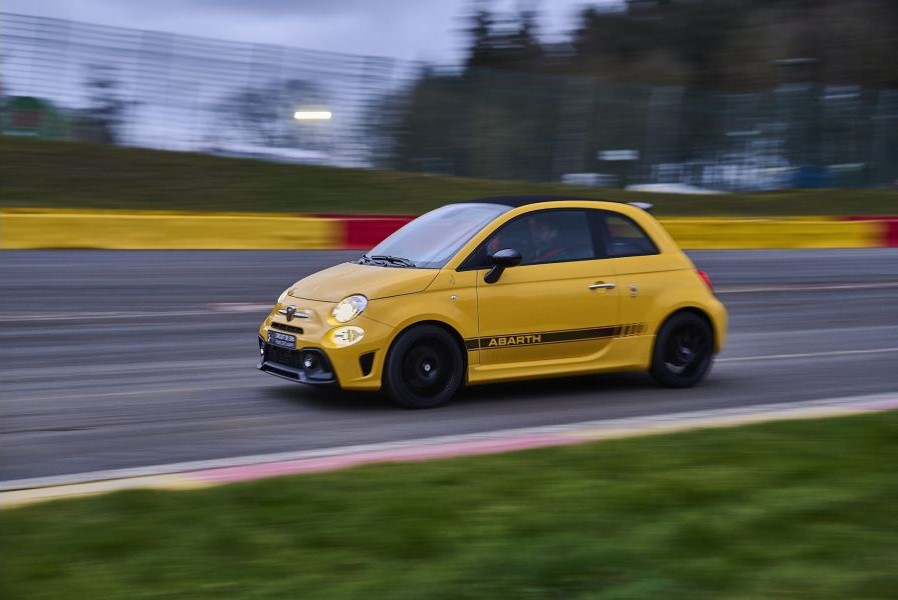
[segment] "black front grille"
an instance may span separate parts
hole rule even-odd
[[[305,348],[301,350],[294,350],[273,346],[265,343],[260,340],[260,346],[263,351],[263,358],[259,368],[263,370],[283,377],[314,384],[325,384],[336,383],[336,377],[331,364],[324,352],[315,348]]]
[[[298,334],[303,334],[304,330],[300,327],[298,327],[281,323],[272,322],[270,326],[273,329]]]
[[[298,370],[302,370],[301,352],[277,347],[269,345],[266,351],[266,359],[271,362],[281,364]]]

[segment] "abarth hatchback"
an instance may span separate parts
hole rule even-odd
[[[260,370],[292,381],[317,385],[334,385],[349,390],[384,390],[396,403],[413,408],[437,407],[449,401],[464,385],[621,371],[647,371],[664,387],[694,386],[704,378],[725,341],[727,313],[714,294],[708,276],[698,270],[644,205],[575,198],[545,197],[498,197],[448,204],[411,221],[358,259],[329,268],[299,280],[283,292],[259,329]]]

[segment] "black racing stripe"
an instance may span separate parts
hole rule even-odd
[[[546,343],[564,341],[577,341],[591,339],[614,337],[620,334],[621,325],[568,331],[548,332],[539,335],[541,339],[538,343]]]
[[[646,323],[628,323],[620,326],[621,330],[618,335],[622,337],[629,337],[633,336],[642,335],[646,330]]]
[[[475,338],[465,340],[466,350],[471,351],[482,349],[491,349],[530,345],[537,345],[567,342],[571,342],[637,335],[645,330],[645,323],[631,323],[603,327],[530,333],[526,334],[513,334]]]

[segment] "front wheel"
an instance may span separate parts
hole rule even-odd
[[[713,361],[714,348],[712,328],[707,321],[694,313],[683,312],[674,315],[663,325],[656,338],[650,373],[663,386],[677,388],[691,387],[698,383],[707,375]]]
[[[458,344],[451,334],[440,327],[432,325],[418,325],[402,333],[394,343],[387,356],[383,380],[384,389],[394,402],[409,408],[433,408],[447,403],[462,385],[464,373],[464,358]]]

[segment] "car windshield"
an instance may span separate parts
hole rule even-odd
[[[441,268],[469,240],[487,224],[511,208],[505,205],[480,203],[460,203],[445,206],[427,213],[404,226],[379,244],[363,257],[360,262],[392,267]]]

